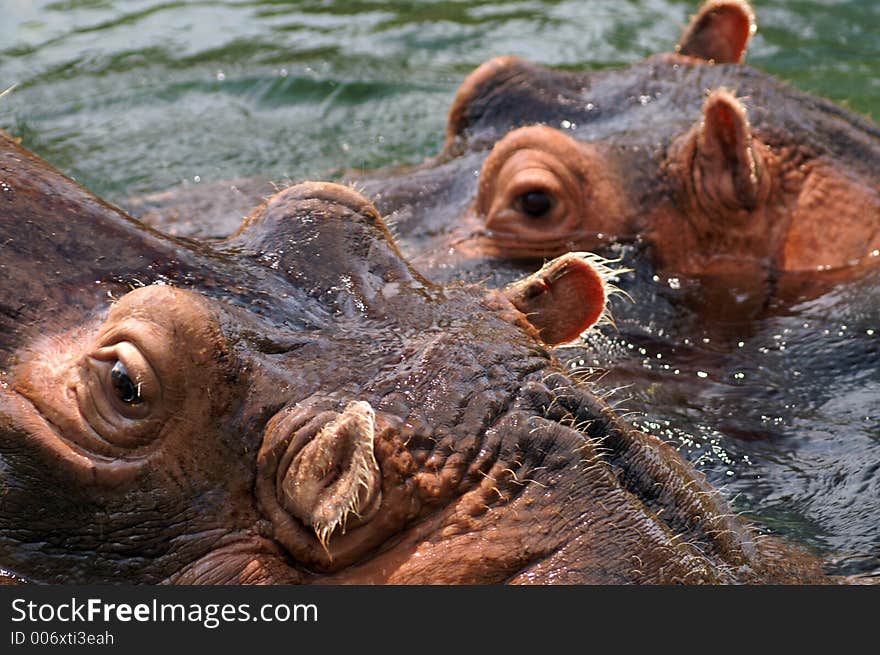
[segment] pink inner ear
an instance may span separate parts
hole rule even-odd
[[[543,341],[551,345],[555,345],[572,341],[597,322],[605,310],[606,296],[605,282],[593,266],[576,255],[568,254],[554,259],[538,272],[508,287],[505,294],[539,332]]]
[[[680,40],[676,49],[679,54],[690,56],[718,63],[739,63],[743,60],[749,40],[754,30],[754,16],[748,4],[741,0],[708,0],[693,19]]]
[[[555,343],[565,343],[575,339],[599,320],[604,310],[606,298],[604,282],[594,268],[582,260],[573,258],[561,277],[549,283],[549,292],[553,305],[552,315],[554,319],[542,333],[548,332],[546,339]]]
[[[738,142],[743,140],[743,136],[738,133],[735,109],[725,102],[713,102],[706,110],[704,125],[713,135],[728,158],[735,157]]]

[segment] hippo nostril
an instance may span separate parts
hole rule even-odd
[[[282,458],[282,469],[278,471],[277,496],[279,504],[291,515],[313,528],[324,548],[335,531],[368,520],[378,508],[381,500],[381,477],[374,454],[375,414],[368,402],[352,402],[334,419],[327,424],[289,460]]]

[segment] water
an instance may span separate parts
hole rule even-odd
[[[493,55],[513,53],[550,65],[578,69],[622,65],[673,47],[697,0],[486,1],[452,0],[421,2],[317,0],[299,2],[111,0],[0,0],[0,91],[17,82],[16,91],[0,100],[0,126],[24,137],[27,146],[108,199],[167,188],[182,181],[210,181],[257,174],[276,178],[329,177],[335,169],[416,162],[438,151],[443,138],[446,111],[460,81],[472,68]],[[778,0],[757,3],[759,27],[748,62],[873,116],[880,116],[880,5],[866,0],[833,3]]]
[[[517,54],[548,65],[577,69],[619,66],[671,48],[698,2],[689,0],[433,1],[420,3],[366,0],[238,1],[0,0],[0,91],[16,83],[15,90],[0,99],[0,126],[23,138],[25,145],[112,202],[173,186],[255,175],[277,179],[334,178],[341,169],[415,163],[438,152],[444,137],[446,111],[462,78],[482,61],[499,54]],[[850,285],[769,318],[709,334],[698,322],[686,326],[675,311],[664,312],[664,282],[643,281],[641,303],[658,303],[650,318],[620,304],[618,328],[595,337],[623,390],[614,401],[647,429],[671,440],[763,526],[828,554],[844,574],[880,567],[880,356],[880,315],[870,283]],[[880,5],[866,0],[835,1],[777,0],[755,3],[759,26],[747,62],[876,119],[880,118]]]
[[[880,304],[876,293],[880,275],[876,272],[860,280],[841,285],[824,295],[776,310],[759,320],[713,322],[708,327],[701,314],[682,310],[682,293],[668,288],[668,281],[648,278],[623,284],[637,300],[636,305],[622,300],[615,301],[616,326],[589,337],[590,353],[574,349],[568,360],[574,370],[607,370],[601,385],[619,389],[610,400],[638,426],[672,443],[732,499],[735,509],[749,515],[769,531],[788,536],[833,560],[830,570],[846,574],[876,570],[880,563],[880,330]]]

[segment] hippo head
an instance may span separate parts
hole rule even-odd
[[[444,152],[389,186],[384,178],[364,187],[385,215],[400,223],[400,232],[417,265],[427,270],[460,272],[473,259],[542,259],[573,250],[610,251],[623,241],[646,247],[654,269],[669,276],[716,277],[757,295],[780,276],[860,271],[880,263],[880,130],[869,121],[830,103],[795,90],[769,76],[741,64],[755,24],[751,9],[741,0],[708,1],[693,19],[674,52],[657,55],[624,69],[577,72],[553,70],[513,57],[499,57],[480,66],[462,83],[450,110]]]
[[[163,237],[105,204],[5,137],[0,166],[6,172],[0,236],[0,565],[26,580],[45,582],[246,583],[353,582],[699,582],[822,579],[816,562],[767,540],[758,540],[672,448],[622,422],[588,384],[566,373],[547,347],[574,337],[600,316],[605,302],[602,278],[585,258],[569,254],[500,292],[469,285],[434,286],[402,260],[374,206],[348,187],[313,183],[291,187],[260,205],[231,238],[213,246]]]

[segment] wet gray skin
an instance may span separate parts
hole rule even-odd
[[[570,318],[577,294],[584,294],[595,274],[581,259],[565,258],[504,292],[466,284],[438,286],[419,275],[401,257],[374,207],[347,187],[315,183],[294,186],[275,196],[225,242],[210,244],[174,239],[152,231],[92,195],[7,137],[0,137],[0,165],[8,181],[0,216],[0,476],[0,565],[26,582],[234,583],[383,582],[427,583],[722,582],[825,582],[817,559],[753,532],[673,449],[624,423],[591,389],[562,368],[537,327],[560,297]]]

